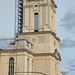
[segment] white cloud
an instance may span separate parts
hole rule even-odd
[[[65,17],[60,20],[61,24],[60,26],[68,30],[69,31],[70,30],[74,31],[73,30],[75,31],[74,27],[75,29],[75,9],[71,9],[68,11],[67,12],[64,16]]]
[[[62,40],[60,43],[60,48],[64,48],[75,47],[75,38],[73,37],[67,37],[63,39]]]
[[[61,71],[61,73],[69,73],[70,71],[70,70],[66,68],[62,68]]]

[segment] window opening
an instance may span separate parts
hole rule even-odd
[[[9,75],[14,75],[14,58],[10,58],[9,61]]]
[[[38,13],[36,13],[34,14],[35,22],[34,31],[37,32],[38,32]]]

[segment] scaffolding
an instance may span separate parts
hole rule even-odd
[[[23,31],[23,0],[15,0],[15,23],[14,32],[14,36],[15,40],[17,37],[17,33],[22,33]]]
[[[18,33],[22,33],[23,27],[23,1],[22,0],[18,0]]]

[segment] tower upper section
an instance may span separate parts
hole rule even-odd
[[[23,27],[22,31],[25,32],[36,32],[45,31],[49,31],[56,32],[55,25],[55,17],[57,5],[56,7],[54,0],[24,0],[23,3]]]

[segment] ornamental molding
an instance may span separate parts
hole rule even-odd
[[[53,55],[56,59],[61,61],[60,53],[59,53],[57,49],[55,49],[55,51]]]

